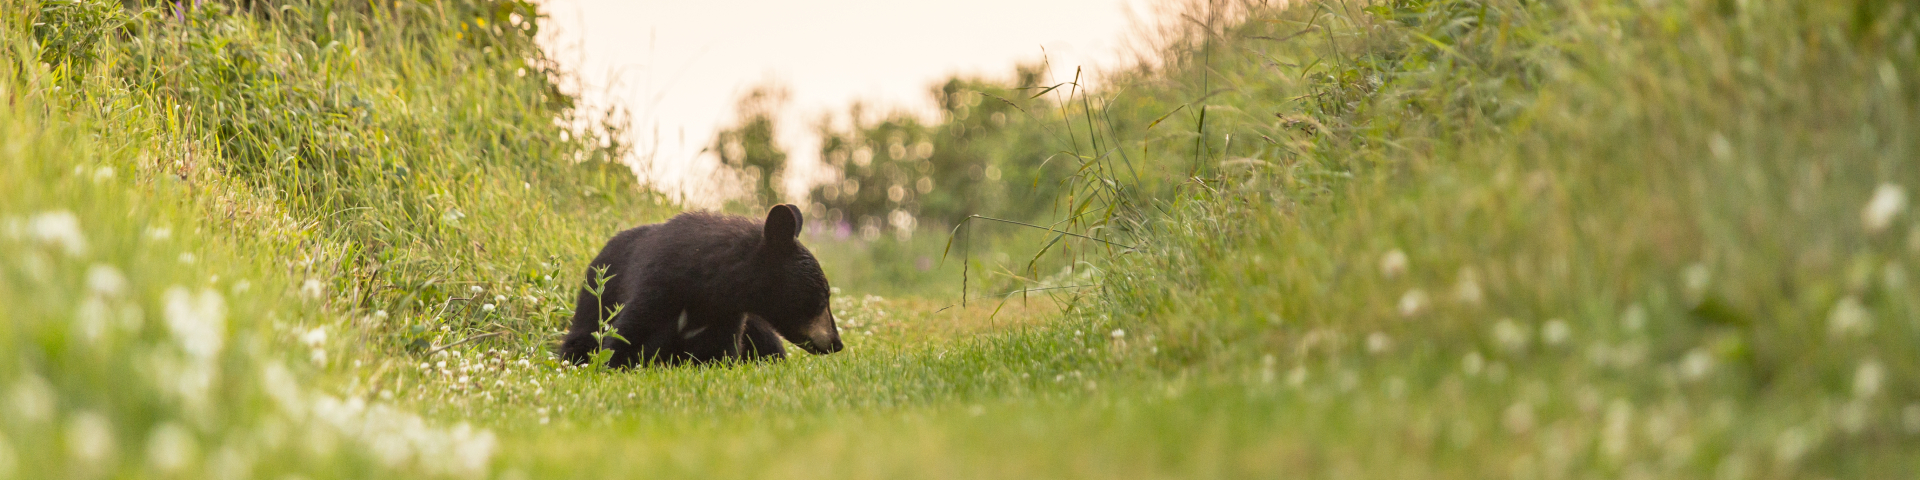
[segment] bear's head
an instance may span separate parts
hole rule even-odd
[[[797,241],[803,222],[800,210],[795,205],[783,204],[772,208],[764,223],[763,240],[759,253],[759,273],[763,275],[768,290],[761,295],[758,307],[752,313],[765,319],[784,338],[811,353],[824,354],[836,352],[844,348],[829,306],[830,287],[821,267],[810,251]]]

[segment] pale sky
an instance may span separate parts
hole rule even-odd
[[[775,78],[791,88],[792,100],[779,136],[790,155],[787,191],[799,192],[821,175],[812,125],[824,111],[843,112],[856,98],[883,109],[900,108],[925,113],[933,109],[927,93],[935,82],[955,72],[1009,78],[1016,63],[1050,58],[1057,81],[1070,80],[1076,66],[1093,70],[1118,63],[1135,16],[1147,16],[1144,0],[981,0],[953,1],[850,0],[842,1],[757,0],[674,1],[647,0],[541,0],[550,17],[542,38],[563,64],[580,73],[585,83],[582,93],[588,105],[623,104],[633,113],[634,143],[640,155],[652,154],[651,181],[663,191],[686,195],[694,205],[711,205],[722,193],[708,178],[717,161],[699,153],[722,124],[731,124],[736,96],[756,84]]]

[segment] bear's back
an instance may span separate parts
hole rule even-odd
[[[691,212],[678,215],[664,223],[645,225],[629,231],[636,233],[624,257],[639,261],[639,270],[652,279],[669,283],[688,282],[702,283],[717,282],[739,282],[751,266],[753,255],[762,243],[762,225],[758,222],[741,217],[701,212]]]

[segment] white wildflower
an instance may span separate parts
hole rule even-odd
[[[1683,283],[1686,293],[1692,301],[1697,302],[1703,299],[1712,279],[1712,271],[1703,264],[1696,263],[1688,266],[1683,272]]]
[[[13,478],[18,478],[17,474],[19,463],[19,458],[12,447],[11,442],[7,441],[4,435],[0,435],[0,477]]]
[[[117,297],[123,294],[127,288],[127,279],[119,270],[109,265],[95,263],[90,266],[86,275],[86,283],[90,291],[97,295],[108,297]]]
[[[1379,267],[1383,276],[1389,279],[1396,278],[1406,273],[1409,261],[1408,257],[1401,249],[1395,249],[1388,252],[1382,256]]]
[[[303,333],[299,338],[302,343],[310,348],[318,348],[323,346],[327,340],[327,332],[324,326],[320,326]]]
[[[1894,218],[1903,213],[1907,205],[1907,194],[1901,186],[1889,183],[1883,183],[1876,188],[1872,196],[1862,211],[1861,215],[1862,223],[1867,232],[1872,233],[1880,232],[1890,226]]]
[[[482,310],[485,312],[492,312],[496,309],[496,305],[491,303],[487,303],[482,305]]]
[[[1529,342],[1529,336],[1526,327],[1520,325],[1511,318],[1503,318],[1492,327],[1492,336],[1497,344],[1510,351],[1518,351],[1526,348]]]
[[[1377,354],[1385,352],[1392,347],[1392,339],[1384,333],[1375,331],[1377,332],[1370,333],[1366,340],[1369,353]]]
[[[178,257],[178,261],[182,264],[191,265],[197,262],[197,256],[190,252],[183,252]]]
[[[1870,314],[1857,298],[1853,296],[1847,296],[1838,301],[1830,312],[1827,321],[1829,335],[1835,337],[1854,337],[1863,336],[1872,330],[1872,321]]]
[[[167,227],[151,227],[146,230],[146,238],[157,241],[162,241],[170,239],[172,235],[172,230]]]
[[[383,310],[376,310],[372,316],[376,319],[381,319],[383,320],[389,317],[388,311]]]
[[[1909,403],[1901,409],[1902,425],[1908,434],[1920,434],[1920,403]]]
[[[89,343],[99,342],[106,332],[112,313],[111,309],[100,296],[95,295],[84,298],[76,312],[72,327]]]
[[[1850,433],[1858,433],[1865,428],[1870,418],[1870,412],[1866,401],[1862,399],[1854,399],[1843,404],[1834,412],[1835,420],[1841,430]]]
[[[306,279],[303,283],[300,289],[301,296],[310,300],[320,298],[324,293],[324,288],[321,282],[316,279]]]
[[[1479,283],[1477,272],[1470,268],[1463,268],[1459,275],[1459,279],[1455,287],[1454,296],[1455,300],[1463,304],[1474,306],[1481,304],[1484,299],[1484,293]]]
[[[1404,293],[1399,300],[1398,305],[1398,311],[1404,317],[1412,317],[1418,315],[1424,311],[1428,302],[1426,293],[1419,289],[1413,289]]]
[[[1601,450],[1609,457],[1617,460],[1625,456],[1631,443],[1632,437],[1630,428],[1632,416],[1632,405],[1625,400],[1615,399],[1609,403],[1604,417],[1601,438]]]
[[[1774,452],[1776,461],[1782,465],[1790,465],[1796,463],[1813,448],[1814,443],[1808,434],[1801,428],[1791,428],[1779,435],[1775,442]]]
[[[83,411],[73,415],[66,428],[66,441],[69,454],[76,460],[85,463],[96,463],[108,461],[112,458],[115,442],[110,421],[104,415],[90,411]]]
[[[1644,328],[1648,320],[1648,316],[1645,308],[1636,303],[1629,306],[1623,315],[1621,321],[1623,327],[1630,332],[1638,332]]]
[[[70,256],[79,256],[85,254],[87,247],[87,242],[79,227],[77,217],[71,212],[63,210],[39,213],[27,221],[26,232],[29,238],[44,244],[57,247]]]
[[[1469,352],[1463,357],[1462,364],[1462,370],[1469,376],[1477,376],[1482,372],[1486,364],[1484,357],[1478,352]]]
[[[8,389],[8,400],[7,404],[18,418],[27,422],[38,422],[50,419],[56,402],[55,393],[50,385],[42,378],[31,373],[26,373],[14,381]]]
[[[1678,366],[1678,371],[1682,378],[1688,380],[1698,380],[1705,377],[1712,372],[1715,363],[1713,357],[1704,348],[1695,348],[1682,358]]]
[[[498,304],[502,304],[506,303],[507,299],[506,295],[496,295],[494,298],[494,303]]]
[[[1562,344],[1571,338],[1571,329],[1568,323],[1564,319],[1554,318],[1545,323],[1541,331],[1541,335],[1543,344],[1551,346],[1557,346]]]
[[[1532,405],[1524,400],[1511,405],[1503,412],[1502,423],[1511,434],[1524,434],[1530,431],[1534,425],[1534,409]]]
[[[1869,398],[1878,394],[1881,390],[1886,374],[1884,367],[1877,361],[1869,360],[1861,364],[1856,370],[1853,381],[1853,394],[1859,398]]]
[[[470,286],[470,292],[474,295],[479,295],[484,292],[484,288],[478,285]]]
[[[197,442],[191,432],[175,423],[168,422],[155,427],[148,438],[147,457],[149,465],[162,472],[172,472],[182,469],[199,456]]]
[[[217,355],[223,346],[226,332],[226,309],[223,298],[215,291],[203,288],[197,294],[191,293],[183,286],[173,286],[163,294],[164,316],[172,333],[184,351],[198,359],[205,360]]]
[[[1110,333],[1110,337],[1116,340],[1124,339],[1126,332],[1122,329],[1115,329]]]

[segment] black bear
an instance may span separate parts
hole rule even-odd
[[[816,259],[797,239],[803,222],[798,207],[783,204],[773,207],[763,223],[742,217],[705,213],[683,213],[661,224],[642,225],[616,234],[598,254],[587,271],[587,284],[579,293],[571,327],[558,351],[563,361],[584,364],[597,348],[612,350],[611,365],[622,367],[645,363],[701,363],[721,359],[784,359],[781,337],[814,354],[829,354],[843,348],[829,305],[829,285]],[[625,342],[609,334],[596,341],[603,316],[619,307],[607,324]],[[598,297],[590,289],[601,274],[607,277]]]

